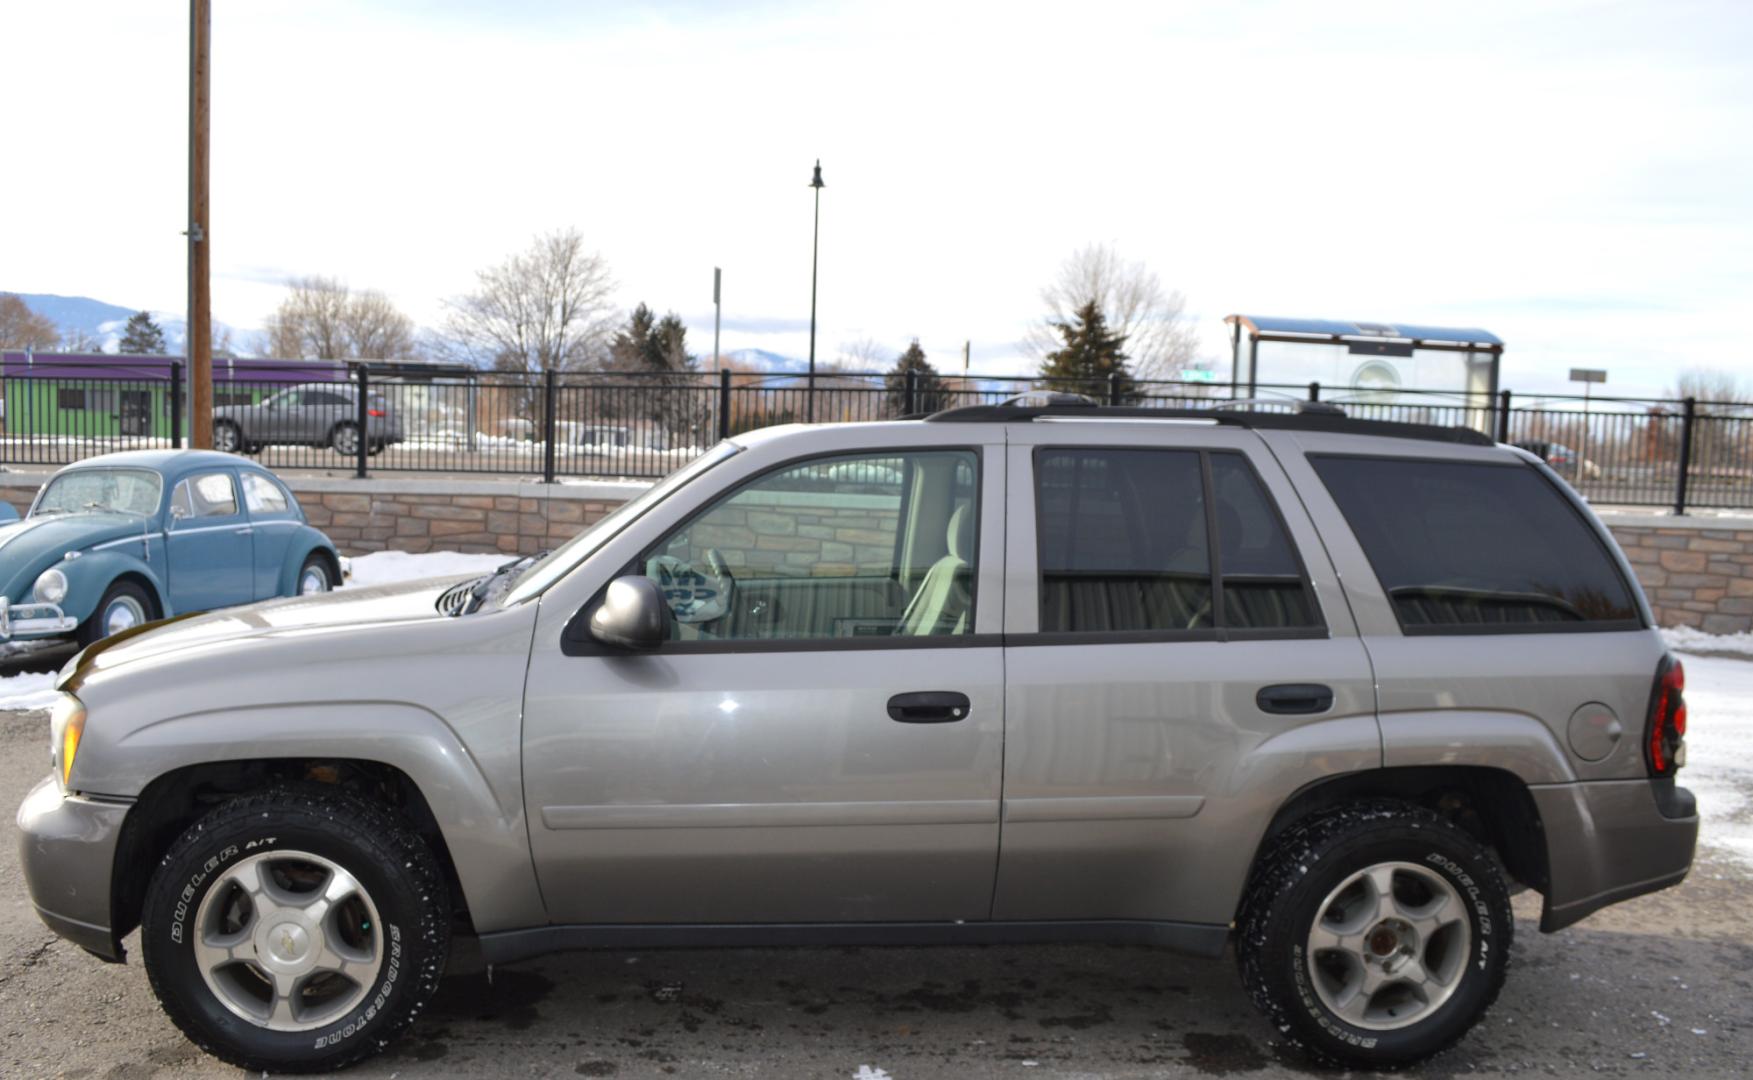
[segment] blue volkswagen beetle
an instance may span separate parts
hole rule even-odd
[[[0,526],[0,641],[75,636],[82,645],[154,619],[278,597],[328,591],[341,581],[343,563],[328,537],[308,524],[295,498],[272,473],[243,458],[208,450],[122,452],[95,457],[61,469],[43,486],[25,518]]]

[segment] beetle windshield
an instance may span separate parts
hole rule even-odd
[[[683,486],[716,465],[735,455],[741,448],[725,440],[662,479],[637,497],[625,503],[563,545],[520,572],[514,588],[504,598],[503,603],[509,605],[539,594],[593,553],[626,523],[633,520]]]
[[[161,477],[155,472],[138,469],[87,468],[65,472],[53,478],[44,490],[31,512],[32,517],[50,514],[88,512],[115,512],[146,516],[157,514],[162,487]]]

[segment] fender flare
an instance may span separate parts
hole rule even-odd
[[[1414,710],[1380,715],[1384,767],[1425,766],[1482,766],[1508,772],[1529,785],[1575,782],[1578,778],[1568,753],[1545,723],[1529,714],[1495,710]]]
[[[435,816],[478,932],[523,928],[547,922],[530,851],[521,789],[495,792],[479,763],[440,717],[416,705],[383,701],[328,701],[218,709],[179,716],[126,732],[113,741],[102,739],[102,725],[93,724],[76,770],[84,789],[135,798],[154,780],[180,769],[229,761],[346,759],[379,763],[402,771],[415,785]]]
[[[302,525],[295,531],[292,541],[288,544],[279,575],[277,596],[296,596],[298,573],[311,552],[320,551],[328,555],[335,578],[331,583],[332,588],[342,584],[339,575],[341,565],[339,553],[324,534],[309,525]]]
[[[64,613],[82,623],[93,614],[103,594],[116,579],[126,575],[143,579],[157,604],[161,618],[175,614],[166,586],[159,574],[144,561],[120,548],[85,553],[79,559],[65,560],[54,565],[68,577],[68,597],[61,607]]]

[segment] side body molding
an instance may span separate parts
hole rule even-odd
[[[1529,785],[1568,783],[1578,780],[1568,755],[1543,721],[1525,714],[1493,710],[1435,710],[1425,711],[1384,712],[1380,717],[1385,767],[1426,766],[1481,766],[1507,771]]]
[[[142,727],[120,738],[104,759],[127,762],[127,773],[82,777],[88,788],[119,796],[138,796],[141,776],[156,777],[177,769],[214,762],[276,758],[344,758],[382,763],[401,770],[419,787],[440,826],[479,932],[539,926],[547,921],[531,863],[520,790],[497,792],[480,764],[448,724],[429,711],[406,703],[373,701],[324,701],[282,706],[263,705],[190,714]]]

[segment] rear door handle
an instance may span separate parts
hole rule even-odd
[[[965,694],[951,691],[928,691],[897,694],[890,698],[887,704],[888,713],[893,720],[905,723],[942,723],[959,721],[969,714],[971,707],[970,699]]]
[[[1334,699],[1333,691],[1329,686],[1318,684],[1278,684],[1262,688],[1257,694],[1256,703],[1263,712],[1279,714],[1314,714],[1327,711],[1332,707]]]

